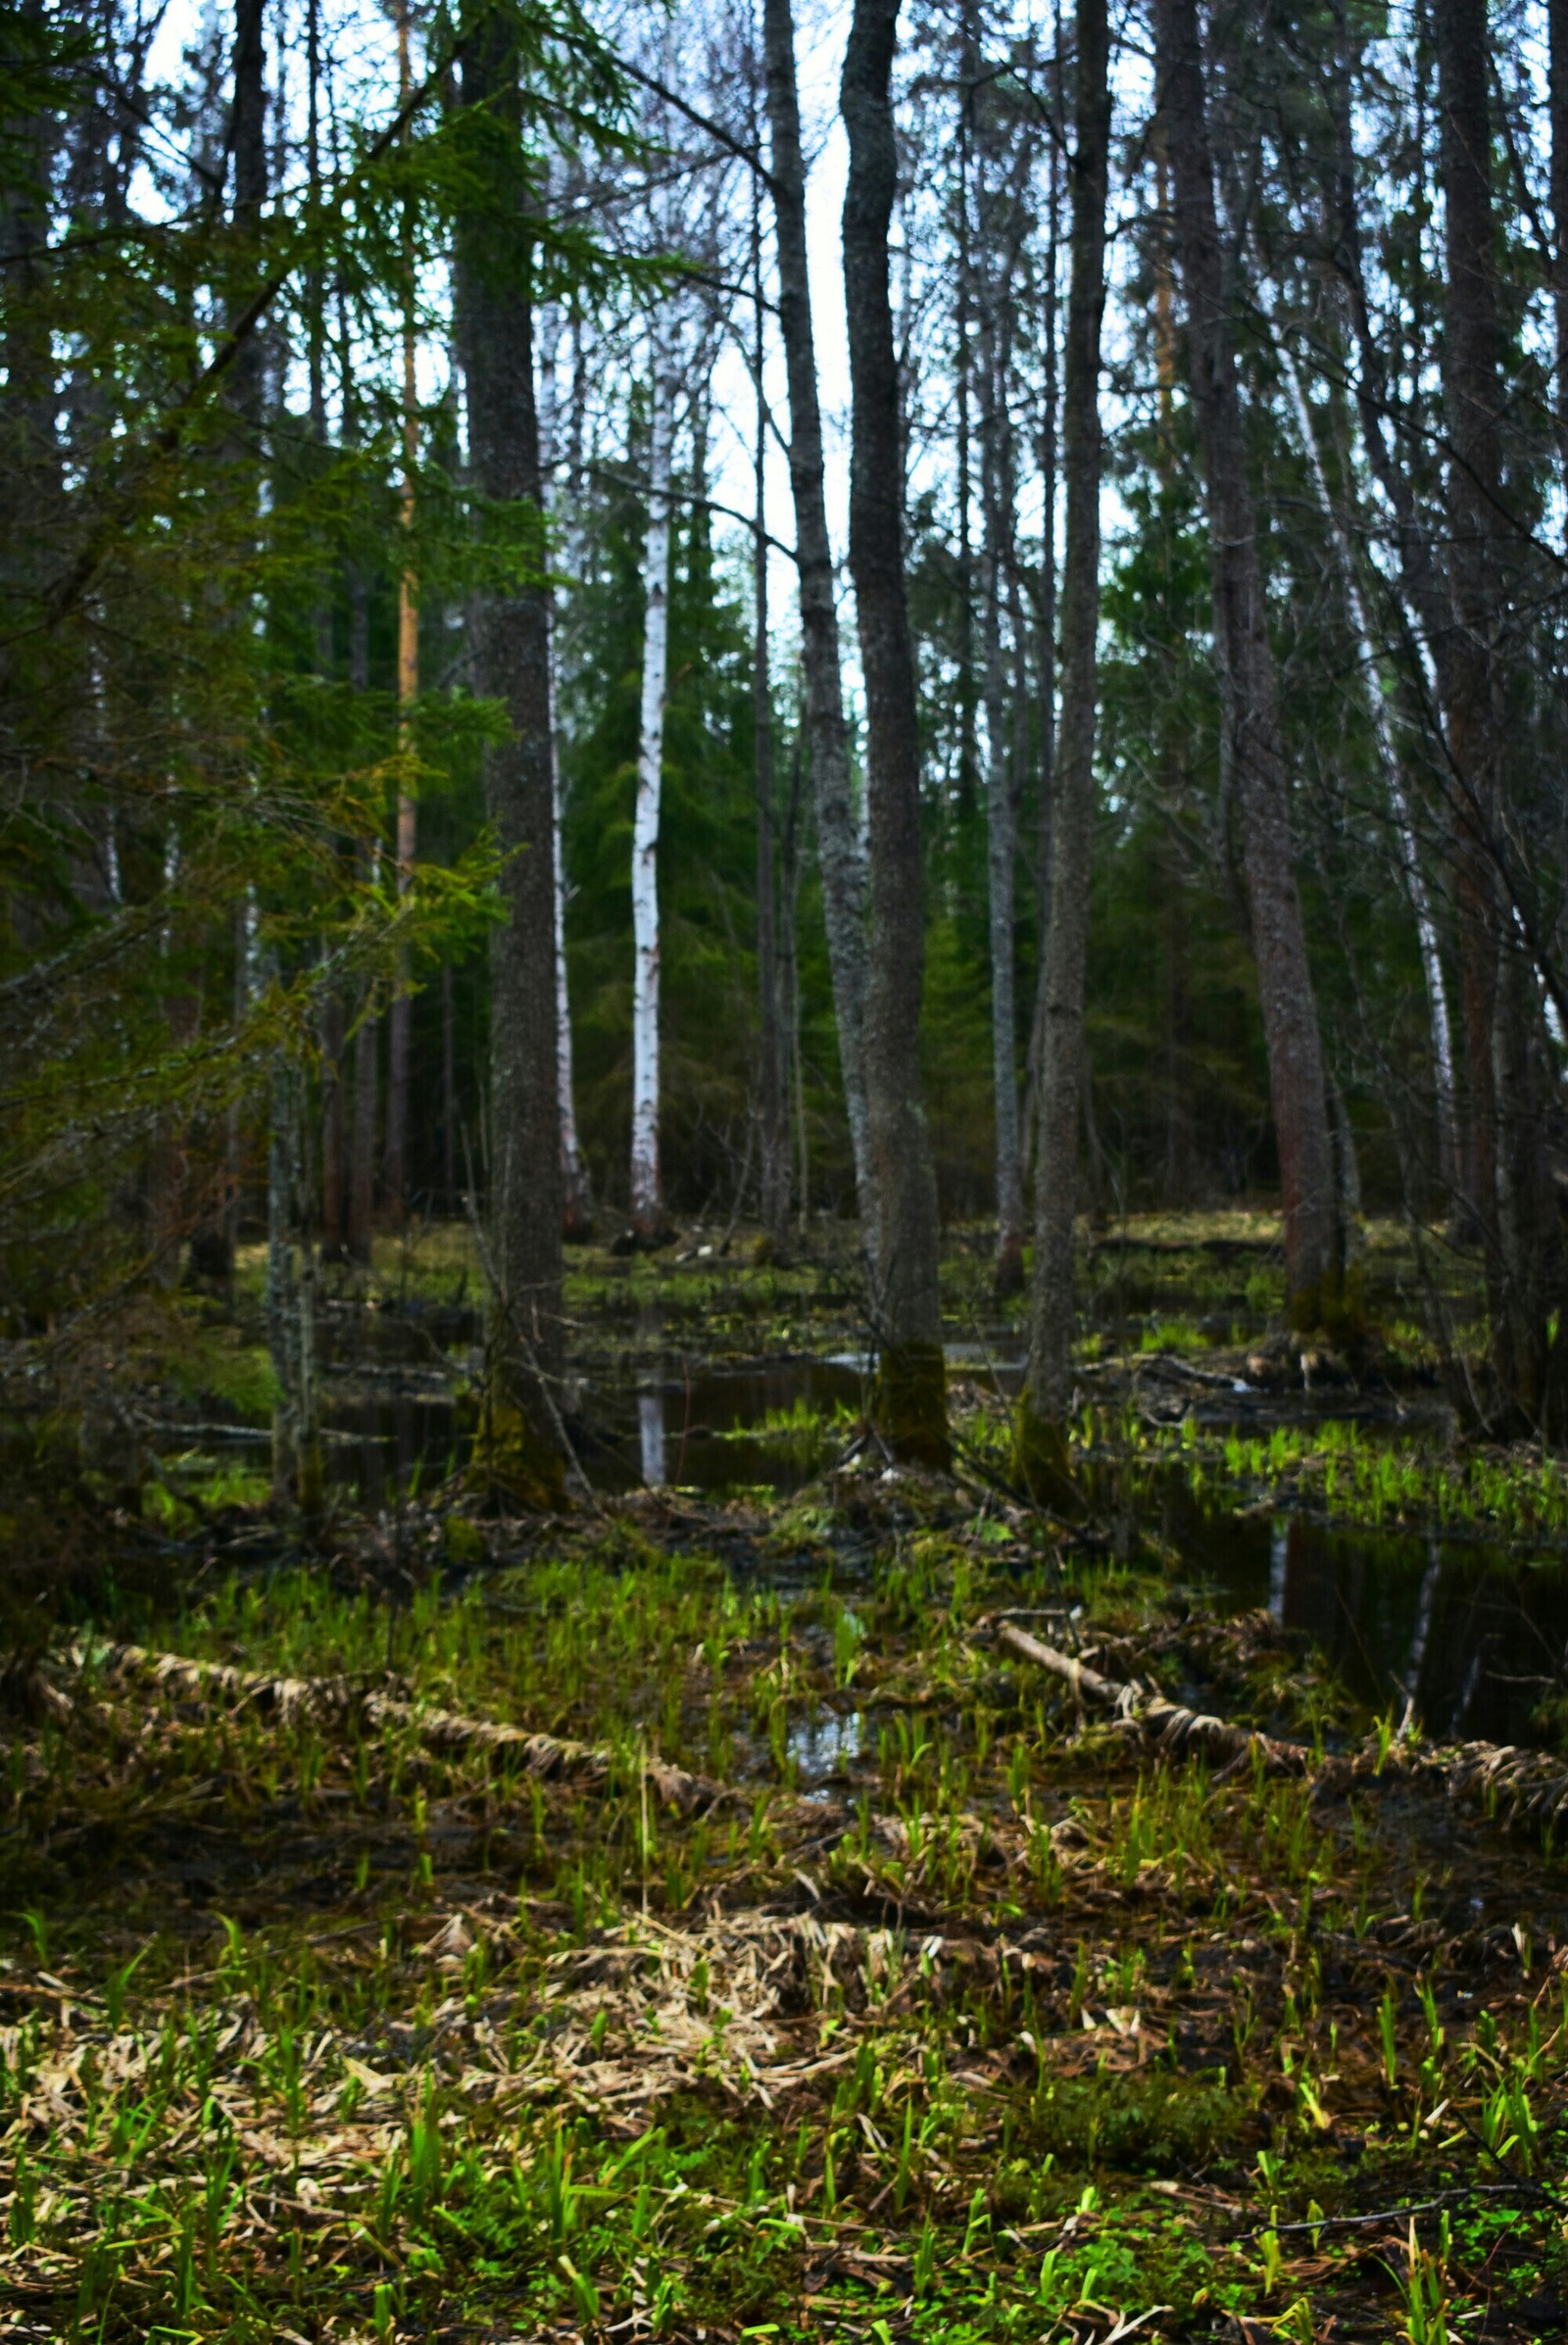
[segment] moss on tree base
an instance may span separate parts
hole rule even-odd
[[[1066,1424],[1037,1414],[1026,1394],[1020,1402],[1015,1425],[1012,1460],[1013,1478],[1035,1502],[1059,1512],[1081,1513],[1085,1501],[1072,1474]]]
[[[469,1482],[487,1490],[498,1490],[525,1511],[560,1512],[567,1505],[564,1460],[556,1445],[539,1435],[524,1410],[514,1401],[493,1398],[484,1409],[468,1471]]]
[[[874,1409],[875,1426],[897,1461],[945,1471],[951,1467],[952,1455],[947,1411],[945,1358],[940,1343],[919,1341],[885,1346],[880,1359]]]

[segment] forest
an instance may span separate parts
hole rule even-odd
[[[0,2339],[776,2345],[1542,2345],[1568,2332],[1568,0],[8,0],[0,36]]]

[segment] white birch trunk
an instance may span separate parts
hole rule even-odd
[[[550,740],[553,803],[554,916],[558,1083],[561,1128],[561,1151],[567,1236],[585,1236],[591,1216],[591,1197],[575,1117],[573,1054],[564,932],[566,892],[562,822],[563,807],[558,708],[558,632],[552,604],[550,633]],[[547,514],[555,504],[553,464],[556,452],[557,393],[556,369],[562,327],[560,308],[552,304],[542,318],[538,399],[542,471]]]
[[[652,1238],[662,1233],[663,1218],[659,1149],[660,1097],[660,932],[657,868],[666,685],[670,525],[671,403],[667,354],[660,331],[652,334],[653,391],[647,522],[643,571],[645,620],[640,741],[632,850],[632,898],[634,933],[633,1077],[630,1194],[632,1224],[641,1236]]]
[[[1319,505],[1334,541],[1351,623],[1366,678],[1369,707],[1392,812],[1401,874],[1414,916],[1427,995],[1442,1181],[1452,1192],[1458,1180],[1457,1125],[1451,1030],[1438,932],[1418,854],[1410,802],[1404,784],[1350,546],[1333,507],[1298,365],[1283,335],[1277,340],[1283,372]]]
[[[566,890],[562,830],[562,805],[559,746],[552,715],[551,754],[555,818],[553,827],[558,1083],[560,1092],[561,1148],[568,1232],[575,1235],[588,1218],[591,1197],[575,1119],[573,1054],[564,933]],[[554,633],[552,629],[552,684],[554,688]]]

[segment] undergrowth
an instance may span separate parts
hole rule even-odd
[[[1197,1620],[1169,1601],[1157,1570],[1062,1548],[1004,1503],[847,1486],[787,1508],[632,1505],[510,1553],[505,1525],[416,1549],[402,1581],[344,1565],[228,1572],[157,1613],[81,1625],[53,1677],[72,1706],[7,1741],[0,2031],[0,2321],[14,2337],[945,2339],[1251,2336],[1541,2337],[1559,2327],[1566,1992],[1552,1934],[1560,1867],[1412,1788],[1318,1798],[1311,1783],[1152,1761],[990,1639],[999,1605],[1127,1674],[1221,1688],[1229,1715],[1320,1732],[1345,1706],[1268,1623]],[[263,1673],[239,1691],[162,1682],[105,1642],[123,1624],[157,1647]],[[541,1764],[420,1722],[436,1713],[514,1723],[558,1738]],[[396,1720],[374,1724],[368,1695],[391,1688]],[[330,1680],[334,1708],[287,1686]]]

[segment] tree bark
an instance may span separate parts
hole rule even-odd
[[[780,328],[785,354],[791,427],[790,452],[812,792],[839,1051],[863,1245],[873,1247],[877,1220],[863,1060],[867,978],[866,875],[858,838],[844,709],[833,565],[826,516],[823,453],[808,267],[805,186],[790,0],[764,0],[764,33],[772,192],[777,237]]]
[[[1501,483],[1497,422],[1500,334],[1491,242],[1493,234],[1486,0],[1438,0],[1432,19],[1439,65],[1441,122],[1440,165],[1445,200],[1446,274],[1442,357],[1445,400],[1451,454],[1447,476],[1449,593],[1453,623],[1447,659],[1446,737],[1457,796],[1459,950],[1466,1059],[1466,1189],[1487,1250],[1494,1310],[1501,1302],[1502,1266],[1496,1250],[1496,1102],[1492,1076],[1499,940],[1498,904],[1485,839],[1494,816],[1501,733],[1494,645],[1498,588],[1492,519]]]
[[[323,1260],[340,1261],[345,1251],[347,1141],[348,1127],[345,1105],[346,1016],[342,992],[333,986],[322,1002],[321,1019],[320,1131],[321,1135],[321,1250]]]
[[[398,627],[399,752],[405,761],[413,758],[412,712],[418,694],[418,643],[417,583],[408,547],[415,520],[415,482],[417,458],[417,414],[413,291],[412,220],[406,206],[402,234],[403,316],[401,326],[401,420],[403,467],[400,519],[407,547],[399,577]],[[402,1223],[408,1204],[408,1137],[413,1030],[412,963],[406,947],[398,955],[397,986],[388,1018],[388,1062],[383,1179],[384,1209],[395,1224]],[[417,842],[417,806],[407,772],[400,776],[396,808],[395,862],[396,887],[400,898],[411,888]],[[406,103],[411,89],[410,0],[398,0],[397,21],[400,103]]]
[[[1192,388],[1208,514],[1215,643],[1226,749],[1241,815],[1245,870],[1280,1167],[1288,1299],[1294,1324],[1334,1326],[1346,1318],[1347,1295],[1321,1043],[1294,858],[1289,788],[1278,710],[1278,691],[1225,292],[1196,0],[1155,0],[1159,90],[1173,171],[1177,259],[1185,296]]]
[[[362,1001],[354,1041],[353,1083],[354,1088],[347,1189],[345,1245],[350,1260],[367,1267],[371,1261],[375,1196],[375,1159],[379,1098],[379,1020],[369,1013],[368,1002]],[[363,570],[353,564],[348,577],[350,684],[360,697],[368,692],[368,593]],[[374,838],[356,843],[359,884],[369,889],[376,884],[381,848]]]
[[[1502,503],[1503,342],[1491,174],[1487,0],[1435,0],[1432,19],[1439,76],[1446,254],[1443,375],[1450,457],[1447,468],[1448,570],[1454,624],[1448,682],[1447,748],[1457,813],[1459,934],[1466,1046],[1468,1172],[1485,1252],[1494,1371],[1506,1408],[1530,1424],[1554,1433],[1568,1412],[1568,1330],[1562,1315],[1565,1264],[1544,1157],[1546,1092],[1534,970],[1505,892],[1495,849],[1505,766],[1504,648],[1508,594],[1498,523]]]
[[[555,595],[552,589],[550,613],[551,745],[555,854],[555,945],[558,1033],[558,1084],[561,1111],[561,1148],[564,1194],[564,1237],[566,1243],[586,1243],[593,1235],[592,1192],[575,1116],[574,1059],[565,936],[567,890],[564,856],[561,757],[560,636]],[[545,330],[541,358],[540,439],[546,509],[551,510],[557,440],[556,364],[562,329],[560,306],[551,303],[545,314]],[[573,429],[567,436],[580,446],[584,368],[579,331],[574,340]],[[580,573],[582,549],[574,520],[565,545],[567,577]]]
[[[249,251],[244,256],[246,267],[258,263],[263,212],[268,193],[266,57],[265,26],[266,0],[235,0],[232,63],[232,109],[229,131],[233,172],[233,221]],[[254,424],[260,414],[265,366],[265,340],[260,333],[249,336],[229,369],[228,397],[238,414]]]
[[[671,403],[668,359],[657,324],[652,333],[652,400],[648,497],[643,567],[645,612],[639,753],[632,844],[632,901],[634,935],[633,1071],[630,1198],[632,1228],[641,1242],[654,1245],[665,1235],[660,1157],[660,928],[658,859],[666,690],[670,527]]]
[[[583,1244],[594,1234],[592,1193],[575,1116],[574,1063],[565,935],[566,878],[564,869],[559,736],[554,721],[554,693],[551,743],[553,799],[555,815],[554,871],[554,937],[557,1012],[558,1088],[561,1105],[561,1151],[564,1203],[564,1237],[568,1243]]]
[[[280,1053],[273,1076],[269,1159],[269,1239],[265,1299],[269,1345],[277,1388],[272,1429],[272,1474],[274,1496],[311,1518],[319,1513],[324,1495],[317,1338],[317,1253],[311,1207],[317,1185],[307,1158],[303,1076],[300,1068]]]
[[[774,733],[769,654],[765,465],[767,415],[764,381],[764,300],[762,279],[760,187],[754,182],[751,254],[754,285],[754,345],[752,355],[755,402],[754,492],[755,496],[753,712],[755,737],[756,945],[759,1037],[757,1108],[760,1146],[760,1217],[764,1234],[777,1249],[786,1238],[790,1197],[789,1139],[782,1004],[779,977],[774,783]]]
[[[1348,611],[1362,668],[1381,768],[1393,817],[1398,864],[1415,921],[1427,1000],[1440,1181],[1450,1196],[1458,1180],[1458,1148],[1451,1028],[1438,928],[1417,849],[1412,801],[1396,741],[1374,643],[1348,538],[1333,505],[1308,404],[1293,351],[1282,334],[1275,343],[1319,507],[1334,543]]]
[[[1062,411],[1066,512],[1062,589],[1062,682],[1041,1056],[1029,1379],[1019,1432],[1019,1467],[1032,1486],[1046,1494],[1066,1481],[1066,1422],[1071,1400],[1079,1104],[1085,1078],[1084,1030],[1097,707],[1102,435],[1099,404],[1110,119],[1107,0],[1080,0],[1076,24],[1070,270]]]
[[[982,379],[986,403],[982,443],[982,574],[983,684],[987,741],[986,789],[988,906],[997,1214],[995,1276],[998,1295],[1015,1295],[1023,1285],[1023,1182],[1016,1057],[1014,894],[1015,845],[1012,761],[1008,754],[1003,630],[1003,571],[1013,486],[1006,391],[1011,340],[995,284],[988,288],[982,326]]]
[[[940,1315],[938,1201],[919,1064],[919,1020],[923,971],[923,891],[916,690],[904,569],[900,391],[889,291],[888,230],[896,189],[896,150],[890,85],[899,0],[857,0],[840,89],[851,153],[843,216],[843,248],[853,406],[850,546],[866,705],[866,764],[870,857],[871,950],[865,1023],[865,1066],[870,1143],[878,1214],[873,1302],[881,1354],[876,1414],[896,1457],[945,1466],[950,1456]]]
[[[1036,452],[1042,494],[1042,546],[1037,614],[1039,773],[1036,829],[1036,964],[1027,1064],[1028,1081],[1022,1146],[1026,1155],[1032,1153],[1031,1135],[1037,1135],[1050,912],[1050,876],[1053,849],[1055,781],[1057,588],[1055,515],[1058,475],[1058,311],[1057,286],[1060,235],[1060,149],[1053,138],[1049,161],[1046,272],[1042,326],[1042,397]],[[1052,74],[1054,92],[1059,60]]]
[[[457,1134],[458,1120],[456,1064],[455,976],[450,959],[442,960],[441,1005],[442,1023],[441,1192],[444,1211],[450,1216],[459,1210],[457,1168]]]
[[[1556,373],[1553,404],[1560,459],[1568,474],[1568,0],[1548,0],[1548,79],[1550,138],[1550,190],[1554,246],[1552,276]]]
[[[475,670],[477,691],[506,708],[513,737],[484,753],[485,801],[502,855],[504,916],[491,933],[491,987],[489,1266],[493,1290],[483,1452],[488,1470],[528,1501],[559,1501],[564,1481],[558,1394],[564,1363],[561,1164],[555,953],[555,874],[548,597],[541,526],[531,575],[486,589],[479,601]],[[480,188],[460,222],[459,269],[473,483],[487,507],[509,505],[542,520],[542,486],[534,373],[531,227],[520,151],[516,58],[496,16],[482,16],[462,51],[464,102],[489,111],[512,134],[505,146],[485,150]]]

